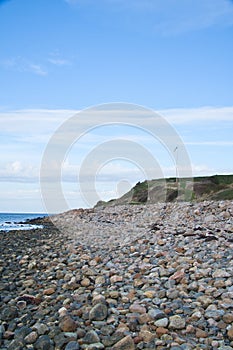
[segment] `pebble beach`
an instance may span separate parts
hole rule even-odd
[[[53,217],[51,223],[47,218],[37,222],[44,225],[43,229],[24,231],[1,232],[0,281],[0,350],[22,350],[26,349],[47,350],[59,349],[72,350],[97,350],[170,349],[174,350],[205,349],[233,350],[233,201],[205,202],[197,203],[167,203],[113,206],[74,210]]]

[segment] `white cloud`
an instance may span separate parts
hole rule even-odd
[[[0,61],[0,65],[6,69],[11,70],[18,72],[23,73],[27,72],[35,74],[35,75],[44,76],[48,75],[48,67],[46,67],[46,64],[50,63],[52,65],[59,67],[71,65],[71,61],[60,57],[60,55],[56,52],[51,54],[49,58],[45,60],[42,60],[43,64],[34,61],[20,56],[10,58]]]
[[[48,62],[56,66],[63,66],[70,65],[71,63],[71,62],[65,59],[57,58],[50,58],[49,57]]]
[[[38,182],[39,176],[39,167],[31,164],[23,164],[21,161],[17,160],[9,163],[1,164],[0,171],[0,182],[9,182],[30,183],[34,183]]]
[[[218,122],[233,122],[233,107],[202,107],[200,108],[194,108],[184,109],[186,108],[174,109],[164,110],[160,111],[163,116],[167,119],[167,121],[177,125],[182,124],[184,125],[194,123]]]
[[[46,69],[40,64],[30,61],[22,57],[18,56],[19,57],[10,58],[6,60],[1,61],[1,63],[0,64],[7,69],[9,69],[20,72],[28,72],[32,73],[36,75],[42,76],[46,76],[48,73]]]
[[[37,109],[21,109],[23,110],[4,111],[0,111],[0,129],[1,133],[5,133],[20,136],[24,135],[28,136],[31,135],[50,134],[50,137],[58,126],[70,117],[78,112],[74,110],[59,110]]]
[[[74,110],[39,110],[24,110],[0,112],[1,151],[2,150],[0,173],[0,182],[5,181],[31,183],[38,182],[39,176],[40,162],[45,148],[49,139],[57,129],[62,124],[78,112]],[[208,152],[215,147],[225,147],[223,156],[221,162],[222,170],[229,168],[229,155],[232,149],[233,141],[229,139],[229,135],[224,139],[223,132],[228,131],[231,126],[233,127],[233,107],[216,108],[212,107],[204,107],[193,109],[178,109],[162,111],[162,115],[166,118],[168,122],[174,125],[185,126],[185,130],[190,130],[192,137],[190,141],[186,137],[185,146],[192,151],[192,146],[199,146],[202,151],[198,156],[201,162],[211,164],[218,163],[218,159],[209,159]],[[94,150],[96,146],[110,140],[114,140],[119,137],[114,133],[114,127],[104,132],[104,125],[102,129],[95,129],[94,133],[87,132],[84,138],[78,141],[71,154],[71,158],[63,164],[63,180],[66,182],[77,182],[77,177],[81,164],[81,160],[85,159],[90,151]],[[165,167],[171,163],[171,158],[166,164],[166,156],[155,142],[152,135],[149,139],[141,133],[141,129],[137,135],[137,128],[135,128],[135,134],[129,134],[126,129],[123,139],[131,142],[135,142],[142,146],[145,141],[149,150],[157,160],[166,176],[170,176],[174,175],[174,167],[169,169]],[[116,181],[120,177],[135,181],[140,172],[131,167],[123,166],[121,164],[115,163],[102,168],[99,180],[104,178],[106,182]],[[200,139],[196,127],[200,130],[201,123],[206,123],[206,122],[222,131],[221,138],[216,140],[216,131],[210,131],[208,135],[208,140]],[[193,168],[198,175],[212,170],[210,164],[205,168]],[[91,122],[91,115],[86,115],[86,119],[81,118],[80,123]],[[108,149],[106,156],[111,155],[111,149]],[[91,174],[85,173],[86,177]],[[136,119],[140,117],[140,112]],[[153,123],[153,117],[150,122]],[[220,173],[221,169],[217,169]]]
[[[25,70],[33,73],[37,75],[44,76],[46,76],[48,73],[42,66],[38,64],[28,63],[28,65]]]
[[[185,142],[185,145],[190,146],[188,145],[193,146],[204,146],[211,147],[209,146],[220,147],[226,147],[233,146],[233,141],[204,141],[202,142]]]

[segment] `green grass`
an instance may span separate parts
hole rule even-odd
[[[233,189],[226,189],[226,190],[219,192],[212,196],[214,197],[211,197],[215,200],[233,200]]]

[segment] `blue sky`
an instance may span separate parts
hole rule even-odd
[[[233,79],[233,1],[227,0],[76,0],[31,1],[25,0],[0,1],[0,29],[1,33],[0,66],[0,127],[1,143],[0,174],[0,211],[44,211],[40,195],[39,176],[40,165],[44,150],[50,138],[58,127],[78,111],[99,104],[113,102],[127,102],[142,105],[159,112],[180,135],[188,151],[195,175],[222,173],[233,173],[232,157],[233,145],[232,135],[233,123],[232,83]],[[98,129],[90,133],[71,150],[64,164],[64,187],[70,207],[86,206],[81,197],[76,175],[82,161],[93,147],[116,136],[110,128],[104,130]],[[97,177],[96,186],[100,192],[100,197],[105,199],[117,196],[117,183],[124,181],[132,185],[139,179],[143,179],[143,174],[131,164],[116,160],[103,167]],[[152,152],[163,170],[164,176],[174,176],[174,163],[156,143],[135,130],[119,129],[118,135],[136,140]]]

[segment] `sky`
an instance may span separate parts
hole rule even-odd
[[[0,0],[0,145],[1,149],[0,166],[0,212],[46,212],[47,208],[41,190],[41,179],[40,172],[45,150],[54,134],[71,118],[81,111],[98,105],[122,102],[144,107],[159,114],[179,137],[189,156],[193,176],[233,173],[232,155],[233,151],[233,67],[233,0],[52,0]],[[94,183],[99,199],[109,199],[120,195],[138,181],[144,180],[147,174],[139,160],[124,158],[120,149],[124,146],[123,139],[140,146],[153,156],[158,166],[158,176],[175,176],[178,151],[169,153],[167,147],[157,138],[135,125],[101,125],[101,117],[98,127],[86,129],[81,138],[70,144],[60,170],[62,177],[61,185],[69,208],[86,207],[94,204],[86,200],[80,182],[80,168],[82,180],[88,184],[88,171],[83,165],[90,155],[100,156],[99,146],[113,140],[119,140],[119,158],[116,145],[110,144],[106,146],[115,149],[105,160],[94,173]],[[80,113],[80,126],[85,116]],[[115,118],[109,114],[109,123]],[[87,124],[95,123],[90,117]]]

